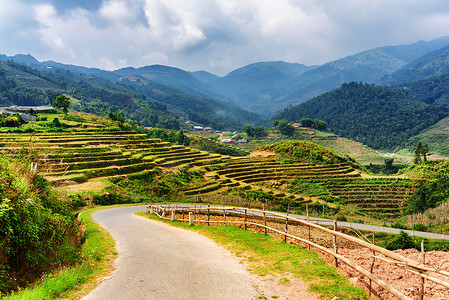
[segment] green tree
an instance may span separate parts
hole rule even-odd
[[[285,119],[281,119],[283,120],[274,121],[274,123],[273,123],[276,128],[279,129],[280,133],[285,135],[290,136],[295,132],[295,128],[289,124],[289,122]]]
[[[390,250],[403,249],[407,249],[416,248],[416,245],[412,238],[405,232],[401,231],[399,235],[397,235],[394,239],[387,243],[386,248],[386,249]]]
[[[253,137],[255,134],[255,127],[251,125],[248,125],[244,127],[243,132],[245,132],[248,136],[249,137]]]
[[[70,106],[70,98],[64,95],[59,95],[59,97],[58,95],[53,103],[53,107],[58,109],[62,109],[65,115],[67,113]]]
[[[414,164],[419,164],[423,162],[427,162],[427,157],[429,154],[429,148],[427,144],[428,143],[424,144],[421,142],[419,142],[415,151],[414,156],[414,161],[413,159]]]

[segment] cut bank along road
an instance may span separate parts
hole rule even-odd
[[[148,219],[134,215],[135,212],[144,211],[144,206],[121,207],[104,210],[93,214],[93,219],[111,233],[116,242],[118,253],[118,258],[115,263],[117,268],[113,274],[83,299],[87,300],[112,299],[222,299],[257,299],[259,293],[253,285],[254,279],[231,253],[217,245],[209,239],[194,232],[173,227],[164,223]]]

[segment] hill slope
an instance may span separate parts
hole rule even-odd
[[[260,121],[261,117],[225,103],[204,99],[189,95],[153,82],[144,78],[140,81],[123,80],[120,84],[91,75],[76,73],[63,69],[38,64],[39,70],[10,61],[6,62],[0,62],[0,75],[3,79],[0,85],[0,105],[50,105],[57,95],[65,93],[78,100],[71,106],[81,111],[103,115],[107,115],[111,112],[122,114],[128,121],[142,125],[178,129],[179,125],[178,117],[182,117],[218,129],[238,129],[249,123],[254,123]],[[78,73],[86,68],[72,66],[70,69],[76,69]],[[96,69],[92,73],[102,73],[107,72]]]
[[[342,85],[339,89],[324,94],[297,106],[283,111],[276,115],[273,119],[280,119],[284,118],[295,122],[304,117],[320,119],[326,121],[333,132],[337,134],[363,143],[375,149],[392,149],[400,145],[429,126],[434,124],[448,114],[448,110],[442,107],[429,105],[411,97],[401,90],[365,84],[351,83]]]
[[[426,79],[431,77],[438,76],[449,73],[449,67],[448,63],[449,57],[449,46],[445,47],[437,50],[425,55],[410,63],[405,66],[399,70],[395,72],[390,76],[384,80],[385,83],[390,84],[397,84],[404,83]]]
[[[278,62],[259,63],[246,66],[231,72],[226,77],[216,78],[204,74],[196,75],[198,80],[202,80],[231,101],[251,110],[266,114],[271,114],[283,108],[301,103],[321,94],[339,87],[343,83],[354,81],[359,82],[380,83],[382,79],[428,53],[449,45],[449,36],[429,41],[421,41],[409,45],[389,46],[369,50],[330,62],[320,66],[307,67],[303,65]]]

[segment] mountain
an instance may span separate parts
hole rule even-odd
[[[423,130],[449,115],[449,109],[445,106],[427,104],[409,95],[401,89],[352,82],[344,84],[339,88],[314,98],[306,102],[278,113],[273,119],[286,119],[290,121],[298,122],[303,117],[318,119],[326,121],[331,131],[342,136],[362,143],[375,149],[383,149],[392,150],[405,143],[409,138],[418,134]]]
[[[429,41],[420,41],[409,45],[389,46],[369,50],[324,64],[320,66],[308,66],[297,64],[291,64],[283,62],[267,62],[251,64],[233,71],[223,77],[219,77],[205,73],[193,73],[195,77],[211,87],[214,91],[233,103],[249,110],[268,115],[287,107],[301,103],[321,94],[337,88],[343,83],[352,82],[381,83],[390,75],[427,54],[449,45],[449,36]]]
[[[325,64],[319,67],[304,73],[294,79],[290,85],[291,89],[285,95],[276,99],[276,107],[280,109],[292,105],[299,104],[323,93],[338,88],[342,83],[353,82],[351,81],[370,83],[381,83],[384,78],[415,60],[432,51],[449,45],[449,36],[427,42],[421,41],[408,45],[382,47],[366,51],[334,61]]]
[[[449,45],[440,49],[431,52],[413,61],[402,68],[396,71],[389,76],[384,79],[382,83],[391,85],[404,83],[426,79],[432,77],[441,75],[449,73]]]
[[[315,68],[299,64],[295,64],[278,61],[276,62],[262,62],[251,64],[233,71],[223,77],[211,77],[207,78],[207,84],[224,97],[232,102],[250,110],[265,113],[270,112],[265,109],[266,101],[271,101],[276,97],[282,95],[288,87],[288,83],[296,77],[306,71]]]
[[[131,68],[133,67],[119,69],[113,72],[115,74],[119,76],[118,80],[122,80],[126,78],[132,82],[137,75],[139,81],[151,81],[180,91],[194,96],[209,99],[217,99],[222,98],[205,83],[197,79],[190,73],[180,69],[161,65],[153,65],[139,68]]]
[[[120,114],[132,123],[149,126],[155,126],[175,129],[179,128],[179,122],[166,106],[139,94],[134,90],[128,87],[115,84],[107,80],[88,75],[79,75],[66,70],[58,69],[47,69],[44,73],[25,65],[19,64],[12,61],[0,62],[0,106],[19,105],[27,106],[50,105],[60,93],[72,96],[71,106],[77,110],[100,115],[106,115],[112,112]]]
[[[261,116],[243,110],[235,106],[216,101],[199,98],[153,82],[143,77],[133,76],[140,81],[131,81],[126,77],[119,77],[117,83],[112,81],[91,75],[77,73],[84,71],[95,74],[101,73],[105,75],[105,71],[74,66],[69,66],[65,69],[58,68],[59,64],[51,62],[38,65],[39,70],[12,61],[0,62],[0,76],[4,75],[0,84],[0,105],[50,105],[57,95],[64,93],[69,95],[76,99],[72,107],[82,111],[102,115],[106,115],[112,112],[121,114],[128,120],[141,125],[176,129],[179,128],[179,118],[182,117],[201,124],[222,130],[243,128],[246,124],[253,124],[261,121]],[[67,69],[76,70],[73,73]]]
[[[18,56],[12,57],[0,56],[0,60],[8,59],[26,61],[27,64],[40,70],[48,68],[60,68],[69,70],[75,73],[95,76],[115,82],[129,84],[135,87],[145,84],[151,85],[156,83],[195,97],[210,100],[214,103],[225,103],[232,104],[241,108],[269,116],[282,109],[299,104],[314,97],[337,88],[343,83],[354,81],[387,85],[392,85],[399,82],[407,82],[445,73],[448,68],[446,64],[449,44],[449,36],[429,41],[421,41],[407,45],[381,47],[365,51],[318,66],[306,66],[301,64],[289,63],[279,61],[254,63],[235,70],[222,77],[204,71],[192,72],[187,72],[178,68],[159,65],[155,65],[138,68],[125,68],[110,72],[98,69],[48,62],[38,63],[29,56]]]
[[[449,71],[448,73],[440,76],[436,76],[426,79],[402,84],[398,86],[406,91],[410,95],[425,103],[441,105],[449,107]]]

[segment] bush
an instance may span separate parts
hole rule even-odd
[[[399,235],[398,235],[392,240],[386,244],[385,248],[389,250],[403,249],[404,250],[406,249],[417,248],[417,246],[413,239],[406,232],[402,231],[401,231]]]
[[[48,182],[41,175],[36,175],[30,167],[32,156],[26,155],[20,160],[4,157],[0,157],[0,246],[0,293],[6,293],[28,284],[41,277],[43,273],[49,272],[56,268],[74,264],[80,257],[80,247],[81,237],[79,233],[79,223],[73,214],[67,202],[60,201],[60,196],[50,190]]]
[[[420,231],[425,232],[427,231],[427,226],[421,223],[416,223],[415,225],[414,223],[412,229],[416,231]]]

